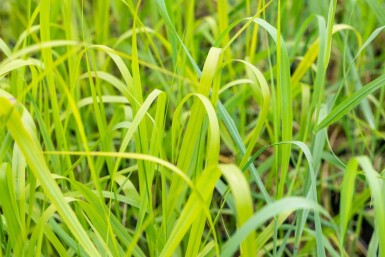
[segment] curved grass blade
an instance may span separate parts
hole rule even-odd
[[[296,210],[304,209],[315,210],[323,214],[330,219],[330,216],[325,209],[324,209],[319,205],[308,199],[301,197],[285,197],[273,203],[269,204],[256,213],[239,229],[235,233],[222,247],[221,257],[230,257],[234,255],[241,242],[251,233],[261,226],[268,220],[284,212],[292,212]]]
[[[239,166],[242,168],[248,159],[258,140],[269,111],[270,97],[270,91],[267,82],[262,73],[262,72],[250,63],[246,61],[240,60],[236,60],[245,64],[254,74],[257,80],[257,84],[260,86],[262,95],[263,101],[259,117],[256,126],[252,132],[252,136],[248,145],[245,153],[241,161]]]
[[[219,116],[223,121],[234,141],[243,155],[246,151],[246,148],[236,127],[230,115],[219,100],[217,104]],[[159,11],[161,15],[165,20],[167,26],[170,30],[178,39],[182,47],[199,77],[203,74],[194,60],[186,47],[183,42],[177,34],[177,33],[168,14],[166,6],[164,0],[156,0],[159,7]],[[258,186],[264,197],[266,202],[271,202],[271,199],[253,163],[250,166],[251,172]],[[227,33],[239,23],[245,20],[244,19],[240,19],[229,26],[221,35],[215,44],[216,47],[219,47],[221,41],[225,38]],[[239,36],[244,29],[252,23],[252,20],[249,20],[247,24],[230,40],[227,46],[236,39],[235,38]],[[257,14],[253,17],[257,17],[263,11],[264,11],[267,6],[273,2],[269,1],[268,3],[258,10]]]

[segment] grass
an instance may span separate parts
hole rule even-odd
[[[377,0],[351,1],[248,1],[184,1],[157,0],[149,1],[105,0],[89,1],[18,1],[4,0],[0,5],[0,256],[350,256],[385,256],[385,187],[383,177],[385,169],[385,112],[383,104],[385,97],[384,53],[383,49],[385,5]]]

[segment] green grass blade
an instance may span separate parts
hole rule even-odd
[[[380,174],[373,169],[372,163],[368,157],[357,157],[357,160],[364,172],[368,183],[370,188],[373,201],[374,209],[375,227],[375,231],[378,236],[379,242],[385,242],[385,204],[382,197],[385,191],[385,188],[383,178],[378,175]],[[385,256],[385,245],[380,243],[379,244],[379,256]]]
[[[2,206],[2,212],[5,218],[7,224],[8,230],[8,235],[10,239],[11,244],[13,245],[14,253],[21,255],[23,251],[25,246],[26,238],[25,228],[23,227],[20,219],[19,210],[16,204],[16,199],[13,176],[10,164],[2,163],[0,167],[0,202]]]
[[[352,159],[348,164],[345,171],[344,178],[342,183],[341,194],[340,211],[341,209],[340,218],[340,247],[344,246],[344,241],[349,222],[351,218],[352,201],[354,194],[356,173],[358,164],[358,162],[356,159]]]
[[[0,50],[7,56],[5,57],[9,57],[12,54],[11,51],[7,45],[3,40],[4,39],[0,38]]]
[[[328,126],[342,118],[346,114],[359,104],[362,100],[370,94],[379,89],[385,85],[385,75],[381,75],[381,76],[367,84],[359,90],[355,92],[344,100],[329,113],[315,128],[313,132],[317,132],[323,128]]]
[[[269,204],[256,213],[239,229],[235,233],[222,247],[221,257],[228,257],[233,256],[242,241],[253,231],[259,227],[265,222],[270,219],[284,212],[291,212],[296,210],[305,209],[313,209],[327,216],[329,215],[322,207],[312,201],[305,198],[297,197],[286,197],[271,204]]]

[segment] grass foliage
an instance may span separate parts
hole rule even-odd
[[[189,256],[385,256],[385,187],[383,178],[385,159],[385,87],[384,52],[385,4],[376,0],[321,1],[249,0],[230,1],[112,0],[79,1],[63,0],[2,0],[0,7],[0,256]]]

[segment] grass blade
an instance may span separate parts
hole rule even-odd
[[[370,94],[379,89],[385,85],[385,75],[381,75],[381,76],[374,80],[370,82],[359,90],[355,92],[344,100],[337,106],[317,125],[314,130],[315,133],[337,121],[359,104],[362,100]]]

